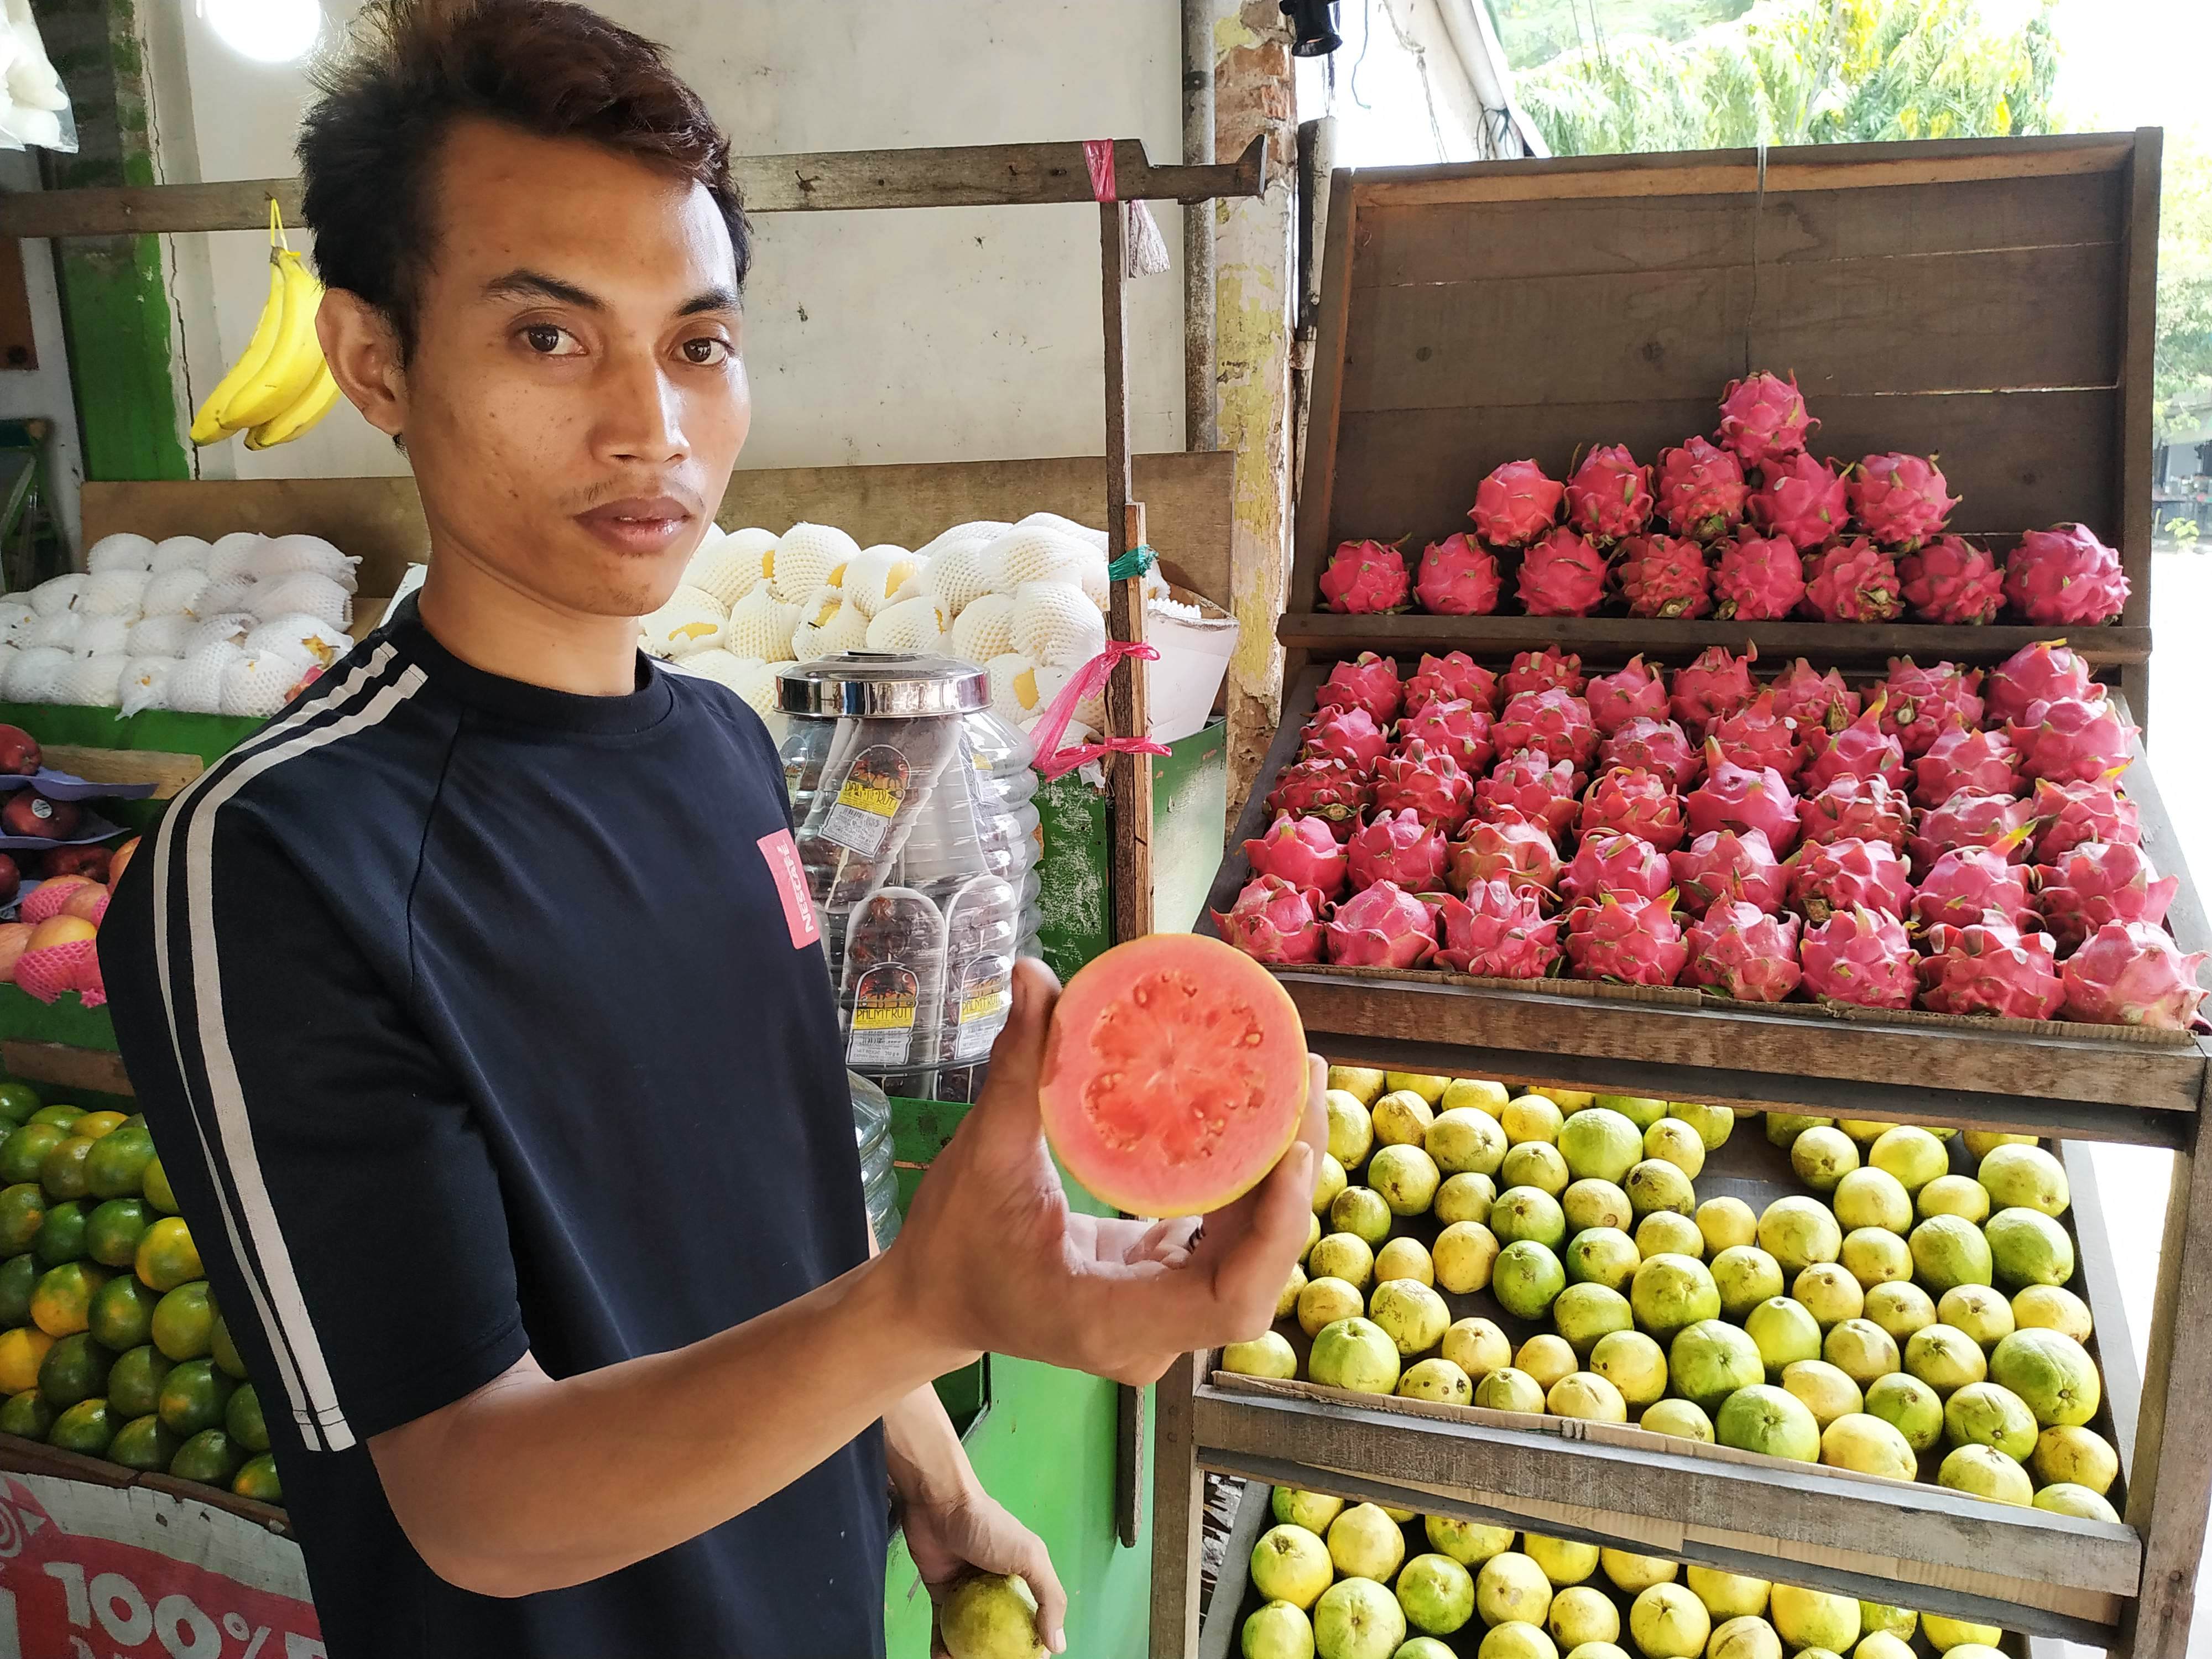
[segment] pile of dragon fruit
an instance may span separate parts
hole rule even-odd
[[[1273,827],[1243,847],[1254,876],[1218,923],[1223,937],[1263,962],[1425,968],[1523,981],[1559,976],[1645,986],[1683,985],[1742,1001],[1815,1000],[1874,1007],[2185,1029],[2197,1016],[2201,955],[2184,955],[2162,925],[2179,879],[2159,877],[2142,852],[2137,810],[2119,784],[2134,737],[2081,657],[2061,643],[2036,643],[1989,672],[1893,658],[1886,679],[1860,690],[1800,659],[1771,683],[1753,678],[1753,658],[1716,647],[1670,674],[1638,659],[1586,680],[1578,655],[1525,651],[1498,675],[1460,653],[1424,657],[1409,679],[1373,652],[1335,665],[1300,749],[1267,798]]]
[[[1810,455],[1805,443],[1818,428],[1795,381],[1762,372],[1727,387],[1715,441],[1695,435],[1643,465],[1620,443],[1592,448],[1563,483],[1531,460],[1509,461],[1481,480],[1471,513],[1477,533],[1459,532],[1427,546],[1411,572],[1401,547],[1372,539],[1340,544],[1318,580],[1325,605],[1333,612],[1489,614],[1498,608],[1509,568],[1522,607],[1528,616],[1589,617],[1616,597],[1634,617],[1778,620],[1795,615],[1834,623],[1891,622],[1905,613],[1934,623],[1986,624],[2007,607],[2027,624],[2069,628],[2108,623],[2119,617],[2130,590],[2117,553],[2078,523],[2028,532],[2000,565],[1989,549],[1945,532],[1955,498],[1934,458],[1881,453],[1845,466]]]

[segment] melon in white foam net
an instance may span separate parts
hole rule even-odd
[[[347,653],[354,643],[349,635],[313,617],[302,612],[264,622],[246,637],[242,645],[248,653],[275,652],[303,666],[325,666]]]
[[[720,646],[725,641],[726,614],[712,595],[681,584],[660,608],[639,620],[641,647],[655,657],[668,659]]]
[[[268,538],[251,557],[247,570],[264,582],[286,574],[318,574],[332,581],[349,595],[357,592],[357,558],[350,556],[324,538],[301,532]]]
[[[979,556],[981,574],[991,591],[1013,595],[1024,584],[1046,580],[1079,585],[1083,568],[1095,556],[1089,544],[1042,526],[1018,526],[981,548]]]
[[[88,578],[85,574],[71,573],[50,579],[32,588],[25,597],[40,617],[49,617],[73,610],[79,605]]]
[[[1109,545],[1107,530],[1091,526],[1052,513],[1041,511],[1027,515],[1019,521],[1018,527],[1042,527],[1091,545],[1103,554]]]
[[[125,647],[126,653],[134,658],[154,659],[181,657],[198,623],[191,617],[174,613],[145,617],[129,627]]]
[[[0,643],[0,696],[4,696],[7,678],[15,662],[21,653],[19,648],[12,645]]]
[[[951,543],[926,562],[913,579],[914,590],[937,597],[955,618],[989,591],[989,584],[984,580],[980,554],[984,544],[975,541]]]
[[[262,586],[252,576],[242,574],[226,577],[210,577],[195,605],[195,613],[203,617],[234,613],[257,613],[262,602]]]
[[[279,653],[241,651],[240,657],[224,668],[221,696],[221,712],[227,715],[264,718],[277,712],[288,699],[289,692],[306,672],[300,665]]]
[[[730,611],[724,644],[733,654],[768,660],[787,659],[792,656],[793,633],[800,617],[800,605],[776,599],[771,584],[763,582],[738,602]]]
[[[859,545],[849,534],[835,526],[804,522],[793,525],[778,540],[770,568],[770,584],[776,598],[787,603],[797,603],[821,586],[839,584],[845,567],[860,552]]]
[[[167,708],[166,684],[170,676],[181,664],[173,657],[137,657],[127,659],[119,678],[116,697],[121,714],[128,717],[149,708]]]
[[[199,655],[218,645],[240,646],[259,623],[259,619],[248,612],[226,612],[198,619],[187,638],[182,655],[189,659]]]
[[[116,706],[120,678],[128,659],[119,652],[76,658],[59,677],[54,701],[76,706]]]
[[[38,617],[26,635],[25,643],[31,647],[52,648],[73,651],[85,618],[76,611],[64,611]]]
[[[1108,574],[1108,564],[1105,556],[1102,553],[1084,566],[1079,574],[1079,585],[1087,598],[1103,614],[1109,602],[1111,584]]]
[[[994,539],[1014,526],[1006,521],[976,520],[960,523],[949,527],[917,550],[923,556],[933,559],[940,556],[956,544],[972,543],[979,545]]]
[[[115,532],[101,538],[87,551],[86,571],[94,574],[125,570],[149,571],[156,544],[151,538],[131,532]]]
[[[719,536],[696,550],[684,572],[683,584],[707,593],[721,605],[725,613],[763,580],[767,550],[739,544],[738,537]]]
[[[1033,659],[1018,653],[1006,653],[992,658],[984,665],[989,675],[992,711],[1004,720],[1017,725],[1042,712],[1046,701],[1037,684],[1038,665]]]
[[[72,647],[78,655],[124,654],[127,650],[127,640],[132,623],[123,616],[84,616]]]
[[[256,586],[249,609],[264,620],[299,613],[312,615],[343,630],[351,624],[353,602],[350,593],[333,579],[310,572],[297,572],[261,580]]]
[[[211,545],[203,538],[191,536],[178,536],[163,539],[156,544],[149,568],[157,574],[187,568],[206,573],[211,555]]]
[[[226,639],[207,646],[186,657],[169,676],[166,690],[169,707],[182,713],[221,714],[226,672],[233,665],[244,659],[245,653],[240,646]]]
[[[801,608],[801,620],[793,631],[790,652],[795,660],[806,661],[842,652],[860,650],[865,647],[868,620],[841,588],[825,587],[817,590]]]
[[[1015,650],[1013,624],[1014,600],[1007,595],[988,593],[973,600],[957,615],[950,631],[950,645],[954,655],[969,662],[986,665],[993,658]]]
[[[671,666],[684,674],[712,681],[733,690],[738,688],[738,678],[750,667],[757,665],[758,659],[738,657],[725,648],[714,647],[693,653],[672,663]]]
[[[1106,644],[1103,618],[1079,586],[1067,582],[1036,582],[1025,584],[1015,593],[1012,623],[1014,647],[1045,664],[1073,668],[1102,653]]]
[[[256,560],[267,538],[255,532],[241,531],[227,533],[211,544],[204,566],[210,580],[222,580],[238,577],[256,575]]]
[[[859,608],[863,616],[871,619],[922,571],[927,562],[909,550],[886,543],[862,550],[848,566],[841,588]]]
[[[91,614],[135,618],[141,612],[143,597],[152,579],[148,572],[131,569],[112,569],[88,574],[78,609]]]
[[[732,690],[757,713],[764,716],[775,712],[778,700],[778,684],[781,672],[791,665],[791,659],[786,659],[750,664],[740,672],[732,684]]]
[[[10,596],[0,601],[0,641],[17,647],[28,643],[28,637],[39,620],[37,613],[26,599],[19,596]]]
[[[200,600],[209,584],[205,573],[189,568],[180,568],[152,574],[142,595],[141,606],[143,615],[197,614]]]
[[[22,649],[9,667],[4,691],[11,701],[48,702],[56,701],[62,677],[76,661],[70,652],[57,647],[39,647]]]
[[[921,596],[884,607],[868,624],[866,647],[872,652],[918,653],[935,650],[945,631],[947,619],[939,601],[928,596]]]

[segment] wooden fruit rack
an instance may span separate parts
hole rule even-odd
[[[2004,550],[2027,529],[2078,519],[2117,540],[2133,591],[2120,622],[2069,638],[2142,720],[2149,663],[2151,372],[2160,134],[1785,149],[1340,172],[1332,185],[1310,420],[1297,506],[1296,562],[1279,637],[1289,651],[1282,725],[1218,878],[1212,902],[1225,909],[1250,873],[1235,843],[1265,829],[1267,796],[1333,663],[1357,653],[1463,650],[1495,669],[1516,652],[1556,642],[1601,672],[1638,653],[1677,667],[1709,645],[1754,646],[1768,674],[1800,655],[1863,681],[1897,653],[1991,665],[2049,629],[1326,613],[1317,572],[1340,540],[1406,536],[1409,549],[1463,528],[1476,480],[1501,462],[1530,455],[1562,478],[1578,445],[1624,441],[1641,458],[1712,425],[1722,386],[1756,368],[1796,372],[1822,427],[1815,453],[1935,452],[1965,499],[1952,527]],[[1279,969],[1316,1048],[1337,1062],[1869,1119],[1904,1120],[2169,1146],[2177,1154],[2146,1370],[2138,1392],[2083,1149],[2062,1147],[2077,1187],[2082,1292],[2094,1308],[2126,1491],[2121,1526],[1578,1422],[1510,1416],[1225,1376],[1199,1354],[1162,1383],[1153,1656],[1195,1651],[1201,1469],[1574,1536],[2163,1659],[2185,1653],[2212,1482],[2212,1346],[2177,1340],[2212,1310],[2212,1147],[2198,1148],[2211,1044],[2194,1035],[1727,1003],[1697,993],[1319,965]],[[2141,753],[2125,778],[2154,866],[2184,880],[2168,921],[2184,950],[2212,948],[2212,928]]]

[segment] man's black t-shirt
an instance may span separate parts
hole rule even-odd
[[[887,1517],[881,1431],[872,1429],[781,1493],[696,1540],[586,1584],[511,1600],[475,1595],[440,1580],[409,1545],[384,1496],[365,1443],[471,1393],[529,1352],[556,1378],[694,1342],[787,1302],[866,1259],[869,1243],[834,1002],[793,849],[776,753],[759,719],[722,687],[641,665],[634,694],[586,698],[499,678],[462,664],[430,638],[410,605],[276,720],[181,793],[120,884],[100,940],[122,1053],[230,1332],[257,1382],[331,1659],[769,1656],[812,1659],[880,1654]]]

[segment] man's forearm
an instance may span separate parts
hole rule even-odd
[[[678,1351],[640,1358],[565,1380],[550,1380],[527,1362],[463,1402],[371,1442],[380,1474],[410,1540],[441,1577],[480,1593],[513,1596],[584,1582],[690,1540],[787,1486],[884,1417],[911,1422],[916,1477],[945,1470],[945,1455],[915,1401],[933,1377],[973,1358],[938,1346],[916,1323],[888,1263],[879,1258],[782,1307]]]
[[[926,1383],[905,1395],[884,1414],[888,1471],[901,1504],[943,1505],[959,1499],[974,1488],[976,1481],[964,1449],[933,1385]]]

